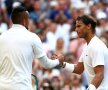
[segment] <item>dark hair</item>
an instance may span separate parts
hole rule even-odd
[[[92,32],[95,33],[95,28],[97,24],[96,20],[92,17],[88,15],[84,15],[82,16],[78,16],[76,20],[76,21],[79,20],[77,21],[81,20],[85,25],[91,24]]]
[[[23,6],[19,6],[14,8],[13,9],[11,15],[12,22],[15,24],[20,24],[22,20],[24,17],[24,15],[23,15],[26,10],[27,12],[26,8],[22,7]]]

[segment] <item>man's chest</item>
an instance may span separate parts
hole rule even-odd
[[[90,49],[85,49],[83,53],[83,61],[84,65],[91,67],[92,67],[92,59]]]

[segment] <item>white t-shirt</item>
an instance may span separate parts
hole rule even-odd
[[[6,23],[0,23],[0,34],[1,34],[8,30],[8,27]]]
[[[26,28],[21,25],[14,24],[8,31],[3,33],[0,37],[0,90],[32,90],[31,80],[32,64],[32,60],[35,58],[39,58],[45,56],[45,54],[42,49],[41,44],[42,44],[39,38],[36,34],[29,32]]]
[[[108,49],[102,41],[96,36],[94,36],[91,40],[89,44],[87,44],[89,45],[85,44],[82,55],[81,56],[79,60],[79,62],[83,62],[85,71],[86,73],[87,80],[89,84],[90,84],[93,79],[95,75],[93,68],[99,65],[104,65],[104,78],[97,90],[108,90],[108,85],[107,87],[108,81]]]

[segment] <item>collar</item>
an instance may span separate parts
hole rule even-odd
[[[19,24],[13,24],[12,27],[17,27],[22,28],[27,30],[23,25]]]

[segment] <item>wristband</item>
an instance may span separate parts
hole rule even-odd
[[[63,65],[60,67],[65,68],[66,64],[66,62],[63,62]]]
[[[92,84],[91,83],[87,89],[88,90],[96,90],[96,87]]]
[[[65,65],[64,69],[70,72],[73,72],[74,70],[74,64],[65,63],[67,64]]]

